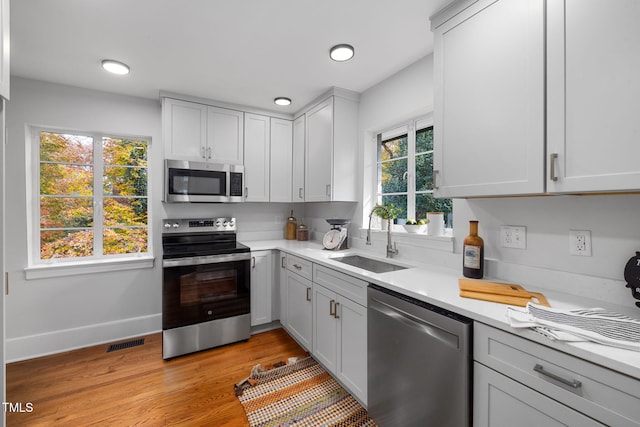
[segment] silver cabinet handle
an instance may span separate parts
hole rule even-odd
[[[255,257],[252,256],[251,258],[252,260],[252,268],[254,268],[255,270],[256,265],[256,261]]]
[[[248,196],[248,187],[245,187],[245,195],[244,193],[245,200]]]
[[[338,314],[338,310],[339,302],[335,302],[334,311],[334,318],[337,319],[341,317]]]
[[[326,195],[327,197],[331,197],[331,186],[332,185],[328,184],[326,186]]]
[[[207,159],[206,158],[205,150],[206,150],[204,146],[202,147],[201,148],[201,156],[203,159]]]
[[[297,264],[294,264],[293,267],[294,267],[298,270],[301,270],[302,268],[303,267]]]
[[[335,309],[336,309],[335,305],[336,303],[334,299],[330,300],[329,315],[335,317]]]
[[[311,288],[307,287],[306,290],[306,299],[307,301],[311,301],[311,297],[310,294]]]
[[[533,369],[534,371],[575,389],[581,388],[582,384],[579,380],[568,380],[550,372],[546,371],[542,365],[536,364]]]
[[[556,165],[558,157],[558,153],[552,153],[551,152],[549,161],[550,163],[550,180],[554,182],[558,180],[558,176],[556,174]]]
[[[284,257],[281,257],[281,268],[283,268],[283,269],[287,267],[285,265],[286,257],[282,256]]]
[[[439,173],[439,171],[437,170],[433,170],[433,175],[432,179],[433,181],[432,186],[433,184],[433,189],[435,190],[439,188],[437,184],[437,177]]]
[[[303,193],[303,189],[304,188],[300,187],[298,192],[299,198],[299,199],[303,199],[304,197]]]
[[[212,151],[211,147],[208,147],[207,149],[208,159],[211,159],[212,157]]]

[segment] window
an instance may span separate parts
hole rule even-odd
[[[32,197],[32,233],[31,264],[125,257],[148,252],[149,231],[148,226],[148,141],[100,134],[68,133],[38,129],[32,129],[37,158]]]
[[[378,173],[377,186],[377,204],[392,205],[393,216],[401,222],[411,219],[417,220],[426,218],[427,212],[444,212],[447,226],[451,228],[452,212],[452,199],[438,199],[433,197],[433,126],[425,120],[420,120],[377,135],[377,169]]]

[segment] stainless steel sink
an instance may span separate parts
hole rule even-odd
[[[389,263],[375,259],[365,257],[358,255],[346,255],[348,256],[336,257],[329,258],[330,259],[350,265],[375,273],[382,273],[406,269],[409,267],[406,267]]]

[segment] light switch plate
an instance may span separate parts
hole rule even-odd
[[[522,226],[500,226],[500,238],[501,246],[507,248],[526,249],[526,227]]]

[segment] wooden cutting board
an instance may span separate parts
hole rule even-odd
[[[464,297],[524,307],[529,302],[550,307],[550,305],[543,294],[535,292],[529,292],[521,286],[516,284],[500,283],[481,280],[463,279],[459,279],[460,296]]]

